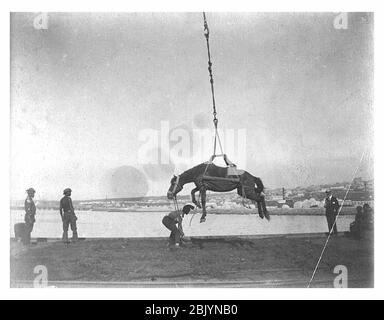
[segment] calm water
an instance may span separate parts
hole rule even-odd
[[[257,214],[241,215],[219,214],[207,214],[207,222],[199,224],[200,214],[196,214],[190,224],[192,216],[186,216],[183,223],[184,231],[187,236],[247,235],[268,234],[327,232],[326,216],[291,216],[285,215],[281,216],[273,215],[270,222],[260,219]],[[166,212],[113,212],[77,211],[79,237],[150,237],[169,236],[169,231],[160,223]],[[61,219],[58,211],[50,210],[39,210],[36,216],[36,221],[33,232],[31,237],[61,237],[62,231]],[[349,225],[354,219],[354,215],[340,216],[337,223],[339,231],[349,231]],[[24,214],[23,210],[11,210],[11,236],[14,236],[13,225],[18,222],[23,222]]]

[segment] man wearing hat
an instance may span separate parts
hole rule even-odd
[[[194,210],[194,206],[193,206],[189,204],[183,207],[182,211],[177,210],[175,211],[171,211],[168,215],[164,216],[162,222],[165,227],[171,231],[171,233],[169,239],[169,245],[171,248],[174,247],[179,247],[181,242],[181,239],[184,235],[182,227],[182,220],[184,216],[184,215],[189,214],[190,210]]]
[[[333,224],[334,225],[333,229],[333,233],[337,236],[336,216],[339,208],[339,204],[337,198],[333,196],[330,190],[326,190],[326,195],[324,207],[326,211],[326,216],[329,232],[330,234],[331,232]]]
[[[60,201],[60,214],[62,219],[63,225],[63,234],[62,238],[65,243],[69,242],[68,241],[68,233],[69,225],[70,225],[72,232],[72,241],[76,241],[78,239],[77,228],[76,222],[77,218],[75,214],[71,198],[71,194],[72,190],[70,188],[66,188],[63,192],[64,196]]]
[[[24,219],[25,223],[25,236],[24,240],[25,244],[29,244],[30,242],[31,237],[31,233],[33,229],[35,221],[36,209],[35,203],[34,203],[33,199],[36,191],[32,188],[30,188],[26,190],[27,194],[27,198],[26,198],[24,206],[25,210],[25,215]]]

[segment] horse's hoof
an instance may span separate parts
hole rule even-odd
[[[264,215],[260,214],[259,213],[259,217],[262,219],[264,219]]]
[[[265,216],[268,221],[270,221],[270,217],[268,213],[266,213]]]
[[[200,223],[202,223],[206,221],[206,218],[201,218],[200,221]]]

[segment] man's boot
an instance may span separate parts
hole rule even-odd
[[[63,233],[62,239],[64,243],[68,243],[69,242],[68,239],[68,233],[69,232],[65,231]]]
[[[78,240],[78,236],[77,231],[73,231],[72,240],[72,242],[76,242]]]

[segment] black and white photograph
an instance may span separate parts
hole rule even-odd
[[[9,228],[10,288],[230,288],[375,288],[374,237],[375,214],[374,139],[374,12],[227,12],[206,10],[193,12],[10,12],[10,195]]]

